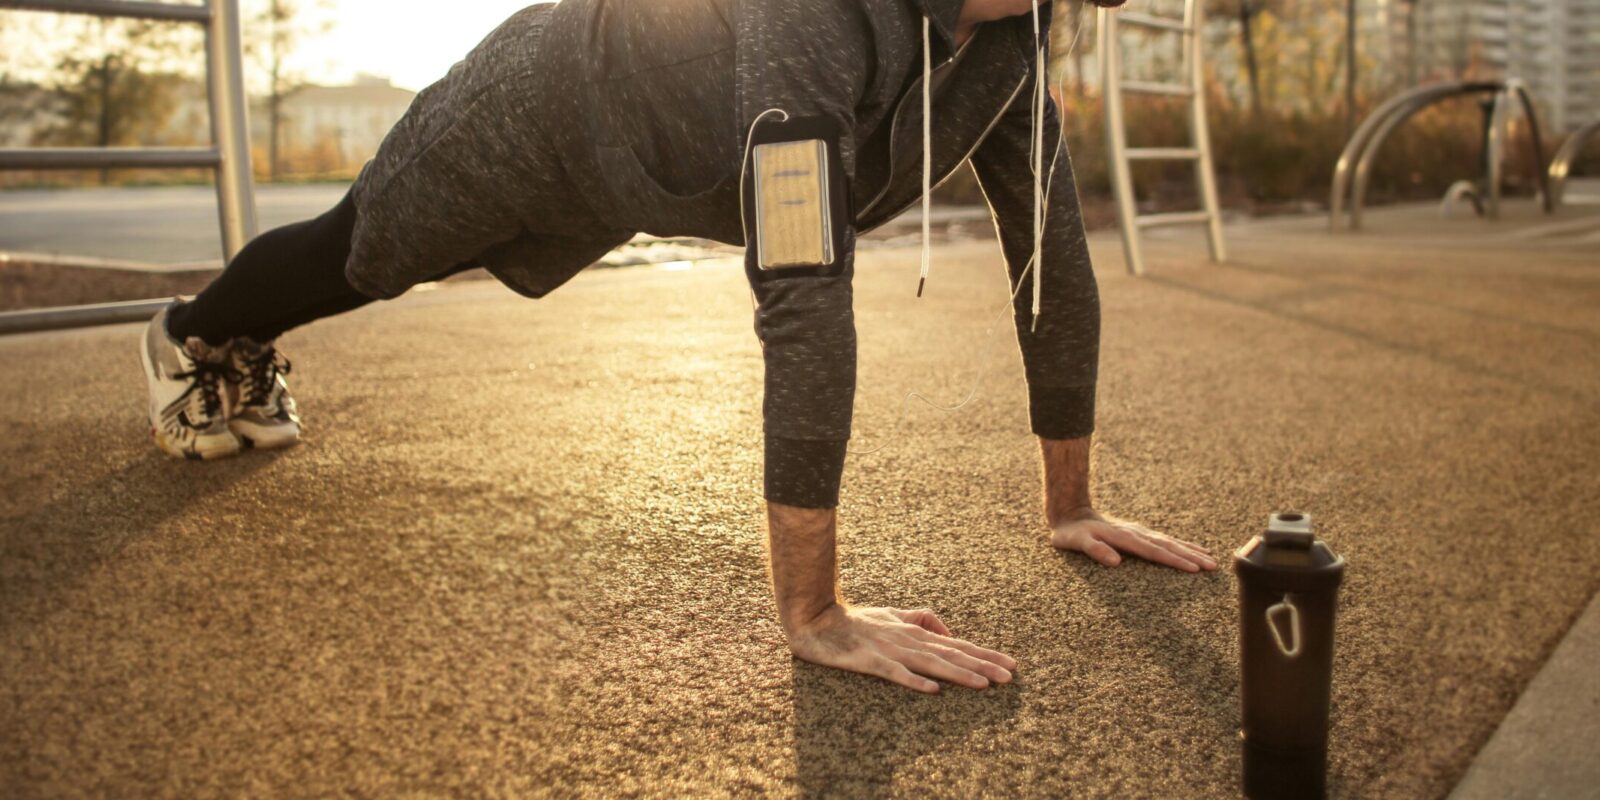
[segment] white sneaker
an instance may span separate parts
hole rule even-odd
[[[168,309],[162,309],[147,327],[141,352],[150,394],[149,416],[153,437],[158,447],[173,457],[197,460],[206,460],[235,455],[242,447],[241,440],[229,430],[226,383],[232,369],[227,347],[212,347],[196,336],[180,343],[171,338],[166,329]]]
[[[272,342],[258,343],[246,337],[234,340],[231,350],[234,395],[228,424],[233,433],[250,446],[266,449],[288,446],[298,442],[301,432],[301,424],[295,401],[289,393],[285,377],[291,370],[291,363],[277,350]]]

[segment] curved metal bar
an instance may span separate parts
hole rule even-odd
[[[1563,198],[1572,163],[1578,156],[1589,139],[1600,133],[1600,118],[1588,123],[1572,133],[1557,151],[1550,164],[1547,174],[1547,195],[1553,208],[1559,206]]]
[[[1499,90],[1502,86],[1496,82],[1463,82],[1457,81],[1418,87],[1398,95],[1383,103],[1366,118],[1353,134],[1336,163],[1330,195],[1330,228],[1336,228],[1339,218],[1344,211],[1344,200],[1349,187],[1351,173],[1375,130],[1392,114],[1413,102],[1425,97],[1450,96],[1462,93]]]
[[[1542,207],[1545,213],[1552,213],[1554,208],[1550,195],[1548,176],[1543,166],[1544,162],[1542,141],[1536,112],[1525,86],[1521,81],[1513,79],[1507,82],[1506,87],[1496,98],[1489,132],[1487,174],[1488,218],[1499,219],[1501,191],[1504,176],[1504,162],[1506,142],[1509,132],[1509,115],[1513,96],[1521,106],[1522,112],[1530,127],[1530,144],[1537,174]]]
[[[1438,102],[1464,95],[1503,91],[1503,85],[1498,82],[1457,84],[1439,88],[1438,92],[1418,94],[1407,104],[1397,111],[1391,111],[1369,138],[1355,167],[1349,212],[1351,230],[1359,230],[1372,167],[1381,146],[1394,130],[1417,113]]]
[[[1485,179],[1486,183],[1484,190],[1487,218],[1494,220],[1500,218],[1500,189],[1503,178],[1505,139],[1508,133],[1507,128],[1508,102],[1513,92],[1515,83],[1508,83],[1506,88],[1496,95],[1491,113],[1486,144]]]
[[[1517,91],[1525,117],[1530,127],[1530,138],[1533,154],[1537,180],[1539,180],[1543,211],[1547,214],[1553,213],[1554,205],[1550,195],[1550,189],[1547,172],[1541,168],[1545,163],[1542,137],[1538,117],[1530,96],[1525,87],[1519,84]]]

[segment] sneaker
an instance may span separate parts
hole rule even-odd
[[[226,383],[232,370],[227,347],[212,347],[196,336],[179,343],[167,333],[168,307],[156,315],[147,328],[141,353],[150,395],[149,416],[153,438],[160,449],[173,457],[197,460],[215,459],[236,454],[242,447],[241,441],[228,428]]]
[[[291,370],[291,363],[274,346],[272,342],[258,343],[243,337],[234,340],[231,352],[235,394],[228,427],[249,446],[266,449],[288,446],[298,441],[301,433],[301,425],[295,401],[289,393],[285,377]]]

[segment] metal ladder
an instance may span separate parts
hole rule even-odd
[[[1175,225],[1206,224],[1212,262],[1223,262],[1226,258],[1208,128],[1200,40],[1203,12],[1199,0],[1185,0],[1183,19],[1098,9],[1098,55],[1103,88],[1112,181],[1128,268],[1133,275],[1145,274],[1140,238],[1141,229]],[[1130,165],[1132,160],[1185,160],[1194,162],[1202,210],[1140,215],[1137,210]],[[1124,92],[1149,95],[1185,97],[1189,99],[1191,147],[1128,147],[1122,96]],[[1182,84],[1122,80],[1118,30],[1121,23],[1182,35]]]
[[[251,163],[245,91],[243,86],[241,24],[238,0],[205,0],[199,3],[171,3],[140,0],[0,0],[0,9],[198,24],[205,30],[208,95],[213,144],[208,147],[134,147],[0,148],[0,170],[61,170],[125,168],[162,169],[204,168],[214,170],[224,261],[230,261],[258,231]],[[171,298],[0,313],[0,335],[27,331],[147,320],[170,302]]]
[[[0,8],[115,18],[129,18],[198,24],[205,29],[209,101],[214,145],[210,147],[168,148],[41,148],[0,149],[0,170],[49,170],[135,168],[159,169],[208,168],[216,172],[219,210],[225,257],[232,258],[257,231],[242,73],[242,51],[238,0],[210,0],[201,4],[156,3],[137,0],[0,0]]]

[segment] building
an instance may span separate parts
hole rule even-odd
[[[360,165],[373,155],[386,134],[403,115],[415,96],[414,92],[394,86],[388,79],[363,75],[346,86],[307,85],[289,93],[282,101],[282,127],[280,143],[285,153],[305,153],[330,147],[341,165]],[[265,141],[270,120],[265,104],[261,102],[252,114],[259,141]]]
[[[1417,10],[1416,57],[1424,76],[1439,78],[1468,78],[1521,79],[1541,107],[1542,121],[1554,131],[1570,130],[1600,116],[1600,3],[1595,0],[1424,0]]]
[[[1411,86],[1448,79],[1518,79],[1524,82],[1539,107],[1542,122],[1554,132],[1568,131],[1600,116],[1600,0],[1356,0],[1359,91],[1370,101],[1379,101]],[[1248,96],[1237,9],[1244,1],[1257,10],[1253,31],[1267,104],[1279,108],[1306,108],[1337,101],[1343,90],[1346,0],[1225,0],[1207,4],[1204,48],[1209,72],[1237,102]],[[1177,62],[1176,37],[1129,31],[1122,40],[1126,70],[1172,76]],[[1181,15],[1183,0],[1151,0],[1139,9],[1169,16]],[[1097,81],[1092,57],[1083,66],[1086,80]]]

